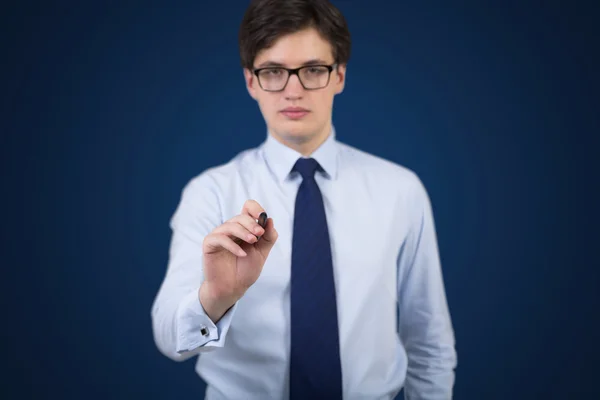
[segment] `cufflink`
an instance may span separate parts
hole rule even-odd
[[[202,327],[201,325],[200,331],[203,336],[209,336],[209,331],[207,327],[203,325]]]

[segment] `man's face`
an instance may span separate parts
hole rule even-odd
[[[280,70],[268,70],[261,75],[262,88],[253,72],[244,70],[247,88],[250,94],[258,103],[269,130],[280,139],[300,144],[305,143],[316,137],[321,137],[331,129],[331,118],[334,95],[342,92],[345,80],[345,65],[341,65],[332,71],[327,86],[319,89],[308,90],[303,87],[297,75],[290,75],[286,86],[282,91],[270,92],[263,89],[279,88],[285,80],[285,73]],[[281,37],[273,46],[258,53],[254,63],[254,68],[273,66],[280,66],[288,68],[296,68],[306,65],[332,65],[334,61],[331,45],[319,35],[314,27]],[[313,87],[321,86],[327,79],[328,71],[324,74],[317,67],[299,72],[304,84]]]

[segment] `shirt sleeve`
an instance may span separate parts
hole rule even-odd
[[[222,219],[216,183],[205,172],[188,183],[182,192],[180,202],[170,222],[172,233],[169,251],[169,258],[166,273],[151,309],[153,336],[158,349],[166,356],[176,361],[183,361],[206,351],[210,351],[223,346],[234,314],[237,307],[237,303],[215,324],[207,315],[198,299],[198,291],[203,279],[202,265],[203,261],[202,244],[205,236],[222,223]]]
[[[454,334],[446,298],[433,216],[430,200],[421,180],[417,176],[408,204],[411,220],[408,234],[399,255],[398,269],[399,333],[408,356],[408,368],[404,391],[406,400],[444,400],[451,399],[454,384],[457,359]]]
[[[180,355],[196,351],[208,351],[224,345],[225,338],[229,329],[230,323],[237,307],[237,303],[226,312],[216,324],[208,317],[201,304],[198,297],[197,289],[186,295],[180,303],[177,312],[176,322],[177,326],[176,351]]]

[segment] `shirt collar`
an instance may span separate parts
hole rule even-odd
[[[264,155],[269,168],[277,178],[279,182],[283,182],[289,175],[297,160],[304,155],[291,148],[281,143],[269,133],[265,141],[262,146]],[[337,160],[338,148],[335,136],[335,129],[332,127],[331,131],[327,138],[309,157],[313,158],[319,163],[326,173],[326,176],[331,179],[336,179],[337,175]]]

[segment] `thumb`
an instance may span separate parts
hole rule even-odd
[[[273,219],[268,217],[265,227],[265,232],[260,239],[255,245],[257,249],[266,259],[270,252],[278,237],[278,234],[274,227]]]

